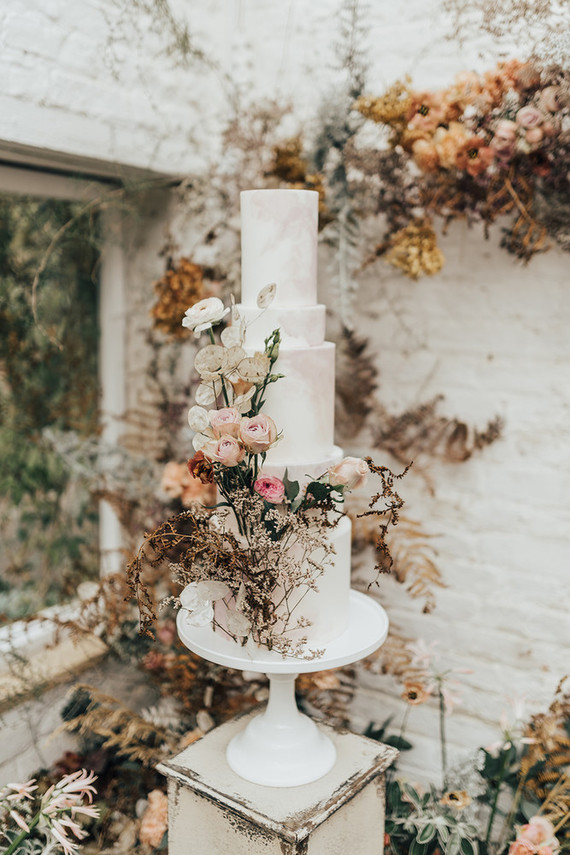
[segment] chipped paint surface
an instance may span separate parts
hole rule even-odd
[[[200,852],[225,852],[224,846],[231,846],[232,855],[270,855],[345,855],[348,847],[356,847],[360,855],[382,855],[384,815],[384,787],[385,771],[398,754],[396,750],[355,734],[324,728],[335,744],[338,759],[332,771],[318,781],[301,787],[277,788],[255,785],[238,777],[228,766],[225,757],[226,746],[235,733],[247,724],[247,715],[217,728],[173,758],[157,767],[169,780],[171,813],[169,818],[171,855],[183,855],[188,839],[200,840]]]

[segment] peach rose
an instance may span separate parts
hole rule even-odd
[[[434,144],[426,139],[417,139],[412,145],[412,153],[415,161],[422,170],[426,172],[435,171],[439,165],[439,160],[438,153]]]
[[[256,416],[242,419],[239,426],[239,437],[248,451],[252,453],[262,453],[267,451],[275,441],[277,437],[277,429],[275,424],[271,418],[263,414],[259,414]]]
[[[542,124],[544,120],[544,117],[540,110],[531,105],[527,105],[519,109],[516,115],[516,121],[518,125],[526,129],[535,128]]]
[[[434,144],[441,166],[446,169],[454,167],[459,148],[464,144],[468,136],[464,126],[457,122],[451,122],[448,129],[442,127],[438,128],[434,136]]]
[[[490,143],[490,146],[494,151],[498,159],[502,161],[508,161],[513,156],[515,148],[518,126],[515,122],[508,120],[500,120],[497,124],[493,138]]]
[[[552,113],[556,112],[560,109],[559,90],[557,86],[548,86],[540,92],[538,102],[539,100],[539,105],[544,111]]]
[[[217,410],[208,411],[209,421],[215,436],[218,438],[224,434],[237,437],[238,435],[241,416],[234,407],[228,407]]]
[[[328,470],[329,482],[332,486],[343,486],[349,490],[360,488],[366,483],[369,470],[367,463],[361,458],[347,457]]]
[[[535,816],[530,819],[528,823],[521,827],[518,836],[532,844],[537,846],[551,843],[554,836],[554,828],[552,824],[547,818],[540,816]]]
[[[210,461],[220,463],[225,466],[230,467],[238,465],[243,459],[245,455],[245,450],[235,437],[225,434],[219,438],[211,440],[204,445],[201,450],[204,456]]]
[[[535,127],[527,130],[525,134],[525,138],[527,142],[531,145],[536,145],[542,141],[544,136],[543,132],[542,127]]]
[[[168,800],[166,795],[160,790],[153,790],[148,795],[148,806],[142,818],[139,834],[139,838],[140,842],[156,849],[160,844],[168,826]]]
[[[260,475],[256,480],[254,484],[254,490],[268,502],[274,504],[278,504],[282,502],[285,494],[285,490],[283,482],[277,477],[269,475]]]

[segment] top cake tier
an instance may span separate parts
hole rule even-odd
[[[294,308],[317,305],[317,261],[318,193],[314,191],[293,190],[254,190],[241,192],[242,250],[242,279],[241,302],[244,307],[255,307],[259,291],[267,285],[274,282],[278,285],[273,307]]]

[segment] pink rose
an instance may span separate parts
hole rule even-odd
[[[540,110],[531,105],[527,105],[519,110],[516,115],[516,121],[518,125],[526,129],[535,128],[542,124],[544,117]]]
[[[245,450],[235,437],[226,434],[217,439],[211,440],[204,445],[201,450],[204,456],[209,460],[214,462],[218,462],[225,466],[230,467],[235,466],[241,462],[245,455]]]
[[[224,434],[237,437],[238,435],[241,416],[235,408],[231,407],[215,410],[210,410],[208,413],[210,424],[214,432],[214,435],[218,438]]]
[[[534,851],[534,847],[530,842],[525,840],[521,838],[518,838],[510,844],[508,855],[531,855]]]
[[[277,477],[269,475],[260,475],[256,480],[254,484],[254,490],[268,502],[274,504],[278,504],[282,502],[285,494],[285,490],[283,482]]]
[[[275,441],[277,437],[277,429],[275,424],[271,418],[262,414],[249,418],[242,418],[239,428],[239,437],[249,452],[256,453],[266,452]]]
[[[360,488],[366,483],[369,469],[367,463],[361,458],[347,457],[328,470],[329,482],[332,486],[343,486],[349,490]]]
[[[534,816],[519,830],[518,838],[522,839],[535,846],[543,844],[551,843],[554,836],[554,828],[551,822],[543,816]]]

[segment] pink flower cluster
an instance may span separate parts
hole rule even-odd
[[[271,418],[261,413],[252,417],[242,417],[235,408],[225,408],[209,412],[209,418],[214,437],[203,445],[201,450],[205,458],[212,462],[216,462],[228,467],[233,467],[239,464],[244,458],[246,453],[255,454],[267,452],[277,439],[277,427]]]
[[[455,168],[477,177],[494,167],[505,168],[516,154],[528,155],[546,147],[560,129],[562,102],[560,86],[541,84],[540,73],[530,64],[512,60],[483,75],[467,72],[457,75],[454,84],[446,89],[433,92],[412,92],[407,116],[408,122],[401,141],[424,173]],[[537,162],[533,167],[536,172],[547,167]]]
[[[559,842],[555,835],[555,831],[551,822],[543,816],[534,816],[528,822],[519,829],[516,839],[510,844],[509,851],[509,855],[555,855],[560,846]]]

